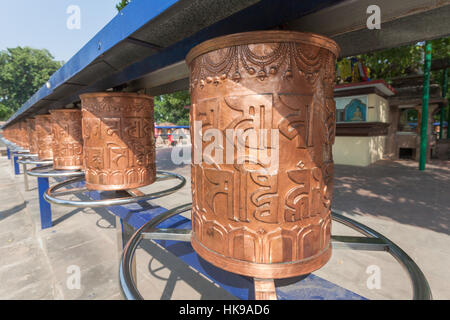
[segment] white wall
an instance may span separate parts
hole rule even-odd
[[[366,166],[374,162],[383,158],[385,148],[386,138],[385,136],[362,137],[341,136],[336,138],[333,147],[333,158],[335,164],[340,164],[360,166]]]

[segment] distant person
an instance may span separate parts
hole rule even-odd
[[[174,142],[173,137],[172,133],[171,135],[170,133],[168,137],[169,145],[171,146],[175,146],[176,144],[176,142]]]

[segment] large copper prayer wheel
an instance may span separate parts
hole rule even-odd
[[[340,50],[334,41],[319,35],[284,31],[266,31],[235,34],[206,41],[192,49],[186,59],[190,69],[191,111],[191,136],[193,147],[192,183],[193,201],[192,219],[193,231],[191,242],[197,253],[204,259],[221,268],[235,273],[258,278],[286,278],[309,273],[323,266],[331,257],[331,204],[333,185],[333,168],[332,147],[335,135],[335,103],[333,97],[335,60]],[[254,132],[258,144],[252,144],[241,134]],[[217,129],[213,139],[205,139],[211,132]],[[264,149],[270,155],[269,160],[261,154]],[[212,144],[219,145],[215,152],[210,152]],[[216,155],[223,151],[222,163]]]
[[[29,150],[30,145],[29,147],[28,132],[28,127],[25,120],[23,120],[19,122],[20,127],[19,136],[19,141],[20,141],[19,145],[25,149]]]
[[[53,160],[53,152],[52,148],[53,140],[52,134],[51,115],[35,115],[37,137],[38,149],[38,160]]]
[[[20,121],[12,125],[13,139],[12,141],[19,146],[25,149],[26,149],[30,146],[28,146],[27,131],[25,121]]]
[[[20,146],[20,141],[19,139],[20,135],[19,130],[19,123],[15,123],[13,126],[13,142],[18,145]]]
[[[27,119],[28,130],[28,134],[29,146],[30,146],[29,150],[31,154],[38,154],[38,142],[36,128],[36,120],[33,118],[29,118],[31,119]]]
[[[86,187],[93,190],[121,190],[137,188],[153,183],[156,177],[155,161],[153,98],[144,94],[115,92],[91,93],[81,95],[82,107],[82,123]]]
[[[53,168],[57,170],[79,170],[83,168],[83,144],[82,135],[81,114],[81,110],[75,109],[61,109],[50,111],[52,119],[53,147]]]

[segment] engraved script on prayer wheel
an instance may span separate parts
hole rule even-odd
[[[60,110],[51,110],[53,141],[53,168],[57,170],[80,170],[83,166],[83,147],[81,121],[81,110],[75,109],[62,109]]]
[[[38,144],[38,160],[52,160],[53,158],[52,144],[53,142],[51,122],[51,115],[35,115],[36,123],[36,128]]]
[[[193,231],[191,243],[198,254],[207,261],[227,271],[258,278],[286,278],[309,273],[323,266],[331,257],[331,202],[333,186],[333,168],[332,147],[335,135],[335,103],[333,97],[335,62],[340,50],[334,41],[319,35],[285,31],[264,31],[235,34],[206,41],[192,49],[186,59],[190,69],[191,111],[191,136],[193,147],[192,184],[193,200],[192,219]],[[223,151],[223,162],[218,162],[217,151],[207,153],[213,143]],[[253,145],[239,134],[254,132],[258,143]],[[214,128],[224,138],[205,139]],[[271,155],[269,161],[259,158],[263,148]]]
[[[82,107],[82,124],[86,187],[95,190],[121,190],[137,188],[153,183],[156,177],[155,160],[154,128],[153,109],[153,98],[143,94],[116,92],[90,93],[81,95]]]

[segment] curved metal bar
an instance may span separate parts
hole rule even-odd
[[[29,150],[25,149],[22,147],[14,143],[3,137],[0,137],[0,139],[8,148],[13,153],[29,153]]]
[[[20,148],[22,147],[15,146],[17,147],[10,147],[11,154],[14,155],[12,154],[18,155],[22,153],[26,153],[25,151],[29,152],[27,150]]]
[[[19,149],[21,150],[16,150],[12,152],[14,155],[21,156],[28,156],[30,153],[30,151],[26,149]]]
[[[337,212],[337,210],[332,210],[332,219],[337,222],[345,225],[369,237],[362,239],[374,240],[372,244],[374,244],[390,253],[403,267],[407,271],[413,286],[413,300],[428,300],[432,299],[431,291],[428,283],[423,273],[417,265],[403,250],[390,240],[376,231],[364,225]],[[148,222],[138,230],[133,235],[125,247],[123,252],[119,270],[119,279],[122,292],[126,299],[131,300],[142,300],[143,298],[138,291],[131,275],[131,262],[135,251],[139,243],[143,238],[144,231],[150,230],[149,234],[157,234],[158,229],[154,229],[157,225],[175,215],[188,210],[178,211],[180,207],[167,211],[167,212]],[[173,240],[179,240],[179,234],[172,233]],[[356,238],[354,237],[341,237],[340,243],[345,242],[345,238]],[[170,235],[169,231],[165,239],[169,241]],[[368,250],[363,245],[362,250]],[[359,247],[353,248],[350,246],[346,248],[354,249]],[[163,229],[158,230],[163,232]]]
[[[21,156],[21,157],[26,159],[31,158],[37,158],[38,156],[38,154],[34,154],[28,153],[30,154],[22,154],[18,155]]]
[[[78,177],[84,177],[84,172],[82,171],[68,170],[54,170],[52,164],[48,164],[50,165],[41,166],[33,168],[32,169],[27,171],[27,174],[34,177],[47,178],[57,178]],[[41,172],[41,170],[46,170],[48,171]],[[47,170],[50,169],[52,170]]]
[[[53,163],[53,161],[51,160],[18,160],[17,162],[21,164],[32,165],[52,165]]]
[[[55,197],[55,191],[77,182],[81,182],[85,177],[81,177],[65,181],[64,181],[49,188],[44,194],[44,199],[50,203],[65,206],[72,207],[89,208],[106,207],[122,205],[139,202],[140,201],[146,201],[156,199],[171,194],[185,186],[186,180],[183,176],[173,173],[161,171],[157,171],[157,174],[162,175],[162,177],[157,177],[156,181],[168,180],[168,176],[172,179],[177,179],[180,181],[176,186],[160,191],[141,196],[117,198],[112,199],[96,200],[80,201],[60,199]]]
[[[29,152],[29,150],[24,149],[24,148],[12,143],[5,143],[5,144],[9,150],[10,148],[11,153],[16,153]]]
[[[14,148],[19,148],[19,146],[11,141],[10,141],[2,136],[1,138],[0,136],[0,140],[7,146],[11,149]]]
[[[413,300],[432,300],[432,295],[431,290],[427,281],[423,273],[411,257],[410,257],[398,246],[393,242],[381,234],[365,225],[343,215],[341,211],[332,210],[332,216],[334,220],[347,226],[369,237],[381,239],[383,241],[388,245],[388,251],[402,266],[408,273],[413,287]]]
[[[167,211],[166,212],[151,220],[145,224],[133,234],[123,251],[119,269],[119,279],[122,292],[127,300],[143,300],[143,298],[136,287],[131,274],[132,267],[131,265],[133,256],[138,245],[141,240],[141,234],[145,231],[151,230],[153,229],[162,222],[174,216],[192,209],[192,203],[185,204]]]

